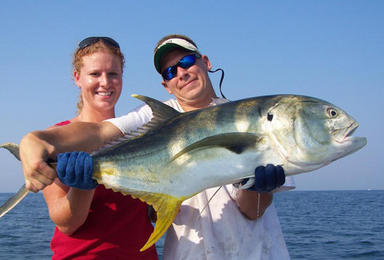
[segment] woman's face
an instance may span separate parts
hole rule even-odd
[[[75,84],[81,89],[81,93],[83,100],[84,108],[90,108],[101,112],[105,112],[112,109],[113,110],[116,103],[117,102],[122,90],[122,71],[120,58],[113,54],[101,51],[82,57],[82,65],[80,72],[74,71]]]

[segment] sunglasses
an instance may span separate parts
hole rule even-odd
[[[180,67],[184,69],[187,69],[195,64],[196,60],[197,59],[201,57],[201,55],[197,53],[193,53],[186,56],[185,56],[179,60],[176,64],[165,69],[161,74],[164,80],[170,80],[176,76],[177,74],[177,67]]]
[[[119,44],[116,41],[109,37],[88,37],[83,40],[78,44],[78,48],[81,49],[85,48],[92,45],[101,40],[104,42],[104,43],[117,48],[120,48]]]

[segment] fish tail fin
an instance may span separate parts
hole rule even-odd
[[[3,148],[7,150],[14,155],[16,159],[20,161],[19,150],[19,146],[17,144],[13,143],[5,143],[1,145],[0,144],[0,148]]]
[[[24,184],[15,195],[11,196],[5,203],[0,206],[0,218],[3,216],[17,205],[20,201],[24,199],[24,197],[30,192],[26,189],[25,184]],[[7,150],[14,155],[16,159],[20,161],[19,151],[19,147],[17,144],[11,143],[5,143],[1,145],[0,144],[0,148],[3,148]]]
[[[154,230],[144,246],[140,250],[141,252],[147,249],[153,245],[166,231],[173,221],[179,211],[181,203],[185,199],[181,198],[177,198],[166,194],[149,194],[142,196],[138,196],[138,198],[153,206],[157,214],[157,219]]]
[[[28,195],[29,191],[26,189],[25,184],[24,184],[15,195],[11,196],[4,204],[0,206],[0,218],[2,217],[16,206],[22,200]]]

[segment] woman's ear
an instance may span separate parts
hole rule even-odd
[[[80,74],[75,70],[73,70],[73,75],[75,83],[78,87],[80,87],[79,84],[79,80]]]

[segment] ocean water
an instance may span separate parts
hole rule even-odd
[[[292,259],[384,259],[384,190],[382,191],[294,191],[278,193],[275,197],[275,204],[288,248]],[[42,194],[29,194],[26,199],[5,216],[0,219],[0,259],[50,259],[51,255],[49,245],[54,226],[49,219],[47,209]],[[9,193],[0,193],[0,204],[12,195]],[[158,250],[160,254],[163,240],[158,243]]]
[[[302,191],[284,192],[277,195],[275,202],[286,242],[288,248],[292,259],[384,259],[384,190],[379,191]]]

